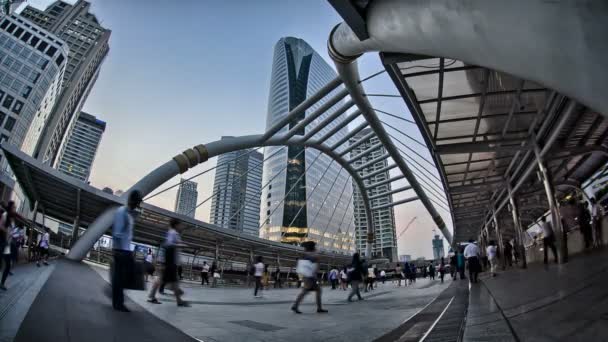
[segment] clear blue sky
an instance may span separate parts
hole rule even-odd
[[[331,28],[342,20],[326,0],[205,1],[201,0],[168,1],[164,0],[92,0],[93,11],[105,27],[112,30],[109,54],[103,65],[99,78],[83,109],[108,122],[91,178],[93,186],[124,190],[154,168],[186,148],[218,139],[223,135],[261,134],[264,130],[274,43],[281,37],[292,36],[304,39],[329,62],[326,51],[326,41]],[[418,218],[400,240],[398,253],[430,257],[433,222],[419,202],[399,206],[396,211],[398,234],[414,216]],[[410,116],[401,99],[373,98],[374,106],[397,114]],[[369,93],[397,93],[385,74],[365,84]],[[360,74],[364,77],[382,69],[377,54],[367,54],[360,60]],[[212,174],[198,178],[199,201],[209,196],[213,178]],[[170,191],[151,202],[172,210],[176,192]],[[419,137],[417,129],[401,122],[383,118],[391,123]],[[197,209],[197,218],[208,221],[209,203]],[[215,164],[213,159],[208,165],[200,166],[185,175],[195,174]],[[51,0],[30,0],[30,3],[43,5]]]

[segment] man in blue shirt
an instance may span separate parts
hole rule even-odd
[[[133,253],[131,250],[131,244],[136,210],[142,202],[142,196],[139,191],[133,190],[129,195],[127,205],[119,208],[115,213],[112,231],[114,260],[112,282],[112,302],[114,310],[125,312],[129,312],[124,303],[124,293],[125,283],[130,276],[130,273],[134,271],[133,267],[134,265]]]

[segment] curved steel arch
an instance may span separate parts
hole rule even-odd
[[[126,201],[129,192],[136,190],[140,191],[144,197],[172,178],[187,171],[191,168],[205,162],[210,158],[233,151],[268,146],[302,146],[315,149],[329,156],[347,171],[355,181],[363,200],[369,234],[374,232],[373,219],[371,204],[362,178],[349,162],[331,148],[316,140],[301,141],[298,137],[286,139],[282,135],[266,139],[260,134],[220,140],[203,145],[198,145],[175,156],[169,161],[150,172],[121,196],[121,200]],[[108,209],[94,221],[76,242],[67,255],[68,259],[80,261],[112,224],[114,213],[117,207]],[[366,256],[371,256],[371,243],[367,243]]]
[[[333,30],[329,40],[332,53],[348,62],[367,52],[375,51],[452,58],[468,63],[504,72],[523,79],[534,81],[575,99],[608,117],[608,101],[602,89],[608,89],[608,63],[605,57],[608,53],[608,42],[605,38],[607,6],[603,0],[570,1],[516,0],[507,1],[465,0],[410,1],[390,0],[374,0],[365,8],[365,25],[370,37],[362,42],[346,23],[341,23]]]

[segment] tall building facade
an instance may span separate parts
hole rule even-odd
[[[394,262],[398,261],[396,232],[395,225],[394,211],[393,207],[373,211],[374,233],[375,240],[372,249],[372,257],[387,258]],[[363,200],[360,192],[353,182],[354,192],[353,203],[354,203],[356,235],[356,247],[358,251],[365,252],[367,247],[367,223]],[[351,158],[381,143],[376,136],[374,136],[356,147],[350,152]],[[353,166],[356,168],[371,161],[372,160],[386,154],[384,146],[371,152],[360,159],[355,161]],[[389,166],[386,158],[363,169],[360,174],[364,177],[368,174]],[[385,181],[390,179],[389,171],[384,171],[363,181],[367,185]],[[375,207],[392,203],[392,195],[388,195],[371,200],[371,206]],[[384,193],[392,191],[389,183],[371,189],[370,196]],[[351,145],[358,141],[365,136],[372,132],[371,128],[366,128],[349,140]]]
[[[78,117],[65,144],[60,152],[58,162],[58,169],[62,172],[85,182],[88,181],[93,163],[103,134],[106,127],[106,123],[87,113],[81,112]]]
[[[90,3],[79,0],[73,5],[60,1],[56,1],[43,10],[30,6],[25,7],[21,12],[21,16],[61,38],[68,44],[70,51],[66,69],[63,79],[63,88],[60,96],[52,112],[51,118],[44,128],[42,136],[35,149],[35,157],[54,167],[58,167],[58,156],[63,144],[66,142],[69,128],[73,126],[91,89],[97,78],[102,63],[109,50],[109,39],[111,31],[102,27],[95,15],[90,12]]]
[[[175,205],[175,212],[180,214],[194,218],[196,209],[198,195],[197,186],[196,182],[184,180],[182,179],[178,189]]]
[[[46,30],[41,29],[16,15],[0,17],[0,143],[7,143],[15,145],[30,155],[34,152],[34,147],[40,139],[41,133],[51,114],[51,110],[57,101],[61,90],[69,51],[66,43]],[[1,196],[2,200],[7,200],[16,184],[7,163],[0,154],[0,176]]]
[[[327,156],[315,150],[301,147],[265,147],[265,159],[263,175],[263,185],[269,184],[263,190],[260,216],[262,221],[260,236],[272,240],[295,244],[308,240],[318,241],[320,249],[351,253],[353,246],[349,241],[345,245],[344,232],[352,226],[353,216],[350,200],[352,189],[347,172],[342,170]],[[285,117],[294,108],[337,76],[335,72],[304,40],[290,37],[279,39],[275,46],[271,78],[266,127],[268,128]],[[340,90],[336,89],[292,121],[277,134],[285,133],[303,119],[308,116]],[[325,142],[328,146],[347,135],[347,128],[343,128]],[[343,103],[338,103],[314,121],[309,126],[313,127],[336,110]],[[316,134],[313,138],[323,135],[336,125],[344,116],[344,114],[330,125]],[[295,135],[305,135],[310,129],[306,127]]]
[[[432,241],[434,260],[439,260],[445,256],[444,252],[443,240],[437,233]]]
[[[214,196],[212,200],[210,215],[210,223],[226,228],[232,229],[250,235],[259,236],[260,210],[260,201],[262,182],[262,170],[263,156],[260,152],[249,150],[242,150],[223,154],[218,157],[218,165],[220,165],[216,170],[213,189]],[[222,139],[230,139],[230,137],[222,137]]]

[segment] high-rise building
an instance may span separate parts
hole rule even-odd
[[[372,247],[372,257],[387,258],[394,262],[398,261],[396,232],[395,225],[394,210],[392,206],[388,208],[373,210],[374,234],[374,243]],[[353,183],[354,193],[353,197],[356,234],[356,246],[358,251],[362,252],[366,251],[367,243],[367,223],[363,200],[358,188]],[[373,136],[366,141],[356,146],[351,152],[351,158],[381,143],[376,136]],[[386,154],[384,146],[373,151],[354,162],[353,166],[356,168]],[[368,174],[389,166],[386,158],[363,169],[360,174],[364,177]],[[363,181],[367,185],[382,182],[390,179],[389,170],[375,175]],[[371,206],[374,207],[391,204],[392,202],[392,195],[388,195],[371,200]],[[371,189],[368,195],[373,196],[391,191],[391,185],[388,183]],[[366,128],[350,139],[350,144],[353,144],[372,132],[371,128]]]
[[[67,139],[69,129],[76,120],[89,93],[97,78],[102,63],[109,50],[108,44],[111,31],[103,28],[95,15],[90,12],[90,3],[79,0],[73,5],[60,1],[55,1],[44,10],[40,10],[32,6],[25,7],[20,14],[26,19],[63,39],[68,44],[70,51],[63,79],[63,89],[50,118],[43,131],[42,136],[35,149],[35,157],[54,167],[58,166],[58,154]]]
[[[175,212],[180,214],[194,218],[196,209],[198,193],[197,190],[197,183],[192,181],[184,180],[182,179],[178,189],[175,205]]]
[[[433,250],[434,260],[440,260],[438,259],[445,257],[444,252],[443,239],[437,233],[432,241]]]
[[[9,143],[17,146],[30,155],[34,152],[33,148],[40,139],[41,132],[46,123],[57,100],[61,89],[68,56],[68,48],[66,43],[49,32],[34,25],[16,15],[0,17],[0,144]],[[7,200],[16,184],[5,160],[0,155],[0,194],[2,200]]]
[[[106,123],[87,113],[81,112],[77,120],[60,152],[58,165],[58,169],[62,172],[85,182],[88,180],[96,153],[106,126]]]
[[[213,195],[210,213],[210,223],[226,228],[231,229],[259,237],[261,182],[262,184],[262,168],[263,156],[260,152],[249,150],[242,150],[219,155],[218,160],[219,166],[216,170],[213,189]],[[222,137],[222,139],[229,139],[232,137]]]
[[[296,146],[288,147],[265,147],[265,159],[263,177],[263,185],[270,184],[263,190],[260,216],[262,221],[260,236],[272,240],[295,244],[308,240],[318,241],[320,249],[342,252],[350,252],[353,247],[350,243],[344,243],[344,234],[353,224],[351,201],[352,189],[347,172],[343,170],[327,156],[315,150]],[[304,40],[288,37],[280,40],[275,44],[266,124],[268,128],[285,117],[290,111],[337,76],[335,72]],[[282,134],[286,132],[336,94],[341,89],[336,89],[292,121],[276,134]],[[347,135],[347,128],[343,128],[325,142],[328,146]],[[338,103],[308,126],[313,127],[343,104]],[[334,127],[345,116],[343,115],[328,127],[324,128],[313,137],[320,137]],[[307,127],[295,135],[303,135],[311,129]]]

